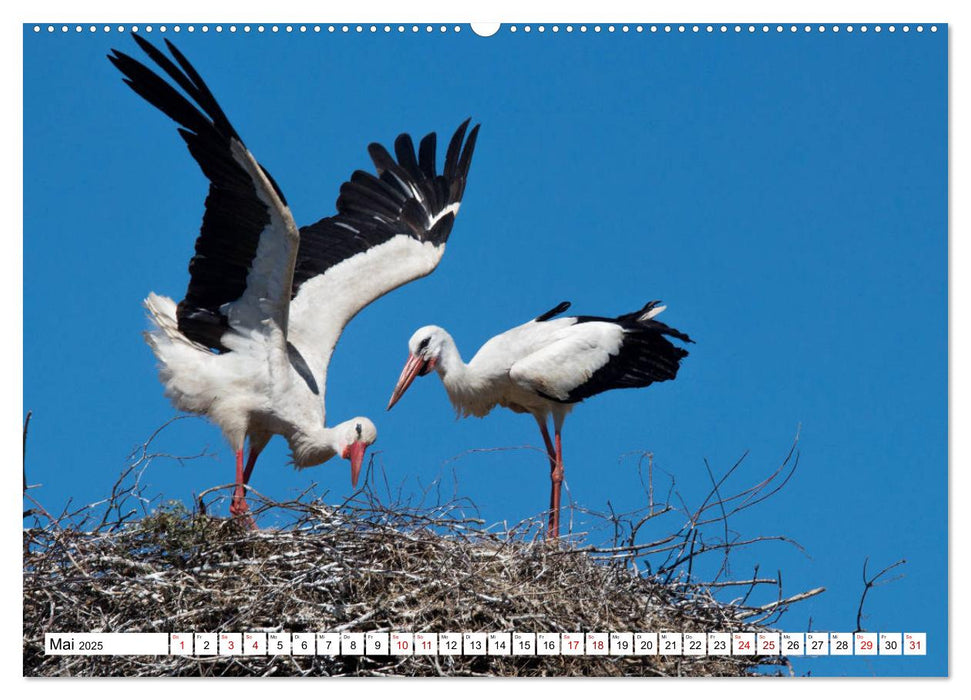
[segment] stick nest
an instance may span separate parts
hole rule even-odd
[[[305,495],[286,503],[271,502],[252,490],[249,497],[260,530],[249,529],[243,521],[209,516],[201,498],[196,511],[174,502],[163,504],[143,498],[140,476],[154,458],[148,440],[104,500],[54,517],[33,497],[25,479],[26,518],[23,539],[24,591],[23,674],[31,676],[736,676],[792,672],[786,658],[726,656],[205,656],[44,656],[45,632],[577,632],[765,632],[791,604],[821,592],[822,588],[783,598],[780,579],[752,577],[744,581],[724,581],[730,549],[780,537],[740,538],[729,535],[728,517],[773,495],[795,469],[794,449],[768,478],[735,494],[726,494],[724,482],[742,461],[713,483],[709,497],[695,510],[655,503],[651,484],[647,510],[626,516],[581,511],[593,523],[613,533],[611,546],[587,544],[595,538],[579,533],[550,544],[540,536],[545,526],[540,517],[511,527],[484,527],[483,521],[468,516],[469,502],[385,505],[369,486],[336,507]],[[723,561],[708,583],[700,582],[695,560],[711,552]],[[646,544],[642,535],[664,515],[681,523]],[[779,589],[768,605],[747,604],[753,590]],[[714,591],[744,591],[727,602],[716,600]]]
[[[314,502],[286,505],[294,525],[281,529],[250,531],[238,522],[189,513],[182,506],[167,506],[136,522],[101,532],[59,528],[31,528],[24,530],[24,671],[25,675],[130,676],[188,675],[543,676],[733,676],[754,674],[758,665],[784,661],[749,657],[559,657],[413,656],[391,657],[200,657],[44,656],[44,632],[401,631],[412,632],[765,631],[763,626],[741,622],[754,608],[716,602],[710,591],[633,573],[621,560],[538,540],[526,541],[517,533],[485,531],[446,513],[425,514],[348,504],[337,508]]]

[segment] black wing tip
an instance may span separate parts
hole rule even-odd
[[[128,67],[134,65],[139,66],[143,65],[138,60],[127,53],[116,48],[112,48],[106,56],[111,63],[121,72],[128,77],[130,73]]]
[[[468,166],[481,124],[476,124],[468,133],[467,139],[465,134],[471,121],[470,117],[464,120],[455,131],[447,148],[445,170],[444,174],[447,179],[452,179],[457,173],[449,173],[450,167],[455,169],[461,161],[463,170],[467,171]],[[393,149],[397,158],[392,158],[389,149],[379,142],[375,141],[368,144],[367,150],[372,160],[385,162],[390,159],[402,166],[400,152],[415,153],[414,140],[409,132],[401,132],[394,138]],[[419,149],[426,144],[432,146],[437,145],[437,132],[430,132],[419,140]],[[380,167],[376,161],[375,167]]]
[[[132,65],[130,64],[142,65],[138,60],[129,54],[117,48],[111,48],[107,56],[108,60],[120,71],[127,76],[129,72],[124,67],[125,64]],[[151,56],[150,51],[155,48],[141,37],[136,34],[130,35],[136,40],[140,48]]]
[[[469,124],[472,118],[466,118],[456,129],[452,136],[451,141],[456,143],[456,145],[461,143],[464,138]]]
[[[367,150],[377,176],[362,170],[355,170],[349,181],[342,184],[336,205],[339,216],[345,220],[367,218],[363,223],[368,227],[390,227],[400,233],[439,246],[447,242],[455,220],[455,211],[447,209],[461,202],[467,173],[479,125],[474,126],[467,140],[463,143],[471,118],[466,118],[449,141],[441,175],[436,166],[437,133],[432,131],[420,139],[416,154],[414,137],[408,132],[398,133],[390,149],[376,140],[368,144]]]
[[[472,117],[467,117],[457,128],[453,134],[452,141],[455,141],[456,147],[464,145],[463,152],[470,142],[474,143],[476,137],[478,133],[481,123],[475,124],[469,131],[469,126],[472,121]]]
[[[477,123],[469,129],[469,126],[472,122],[472,117],[470,116],[460,123],[453,136],[457,136],[464,137],[465,140],[473,138],[477,133],[481,126],[481,123]],[[467,131],[467,137],[465,136]]]
[[[145,54],[155,63],[160,67],[164,69],[164,62],[168,60],[163,51],[149,41],[138,34],[130,34]],[[165,39],[165,43],[173,55],[177,55],[178,51],[168,39]]]
[[[406,148],[414,152],[414,145],[413,140],[410,134],[406,132],[402,132],[395,138],[394,145],[396,151],[400,148],[404,149]]]
[[[481,123],[476,123],[468,132],[468,134],[466,138],[466,142],[473,141],[475,140],[481,127]],[[463,129],[467,127],[467,125],[471,123],[471,117],[465,120],[461,125]]]
[[[472,122],[472,118],[470,115],[460,124],[456,131],[456,134],[461,133],[464,135],[467,130],[468,134],[465,140],[473,139],[478,132],[481,126],[481,123],[477,123],[469,130],[469,126]]]
[[[129,34],[144,51],[149,52],[156,48],[148,40],[143,38],[140,34],[136,33]],[[166,38],[166,43],[169,43],[167,39]]]
[[[460,171],[463,177],[466,177],[468,172],[481,124],[476,124],[469,133],[464,145],[460,159]]]
[[[370,157],[379,176],[386,170],[389,164],[395,162],[387,149],[381,144],[377,142],[372,142],[367,146],[367,150]]]
[[[180,121],[172,112],[173,108],[184,115],[189,111],[199,112],[200,116],[224,137],[244,143],[225,114],[205,82],[191,63],[168,37],[163,40],[174,62],[163,50],[137,34],[130,35],[151,61],[144,64],[116,48],[107,56],[119,71],[132,81],[128,84],[145,99],[172,118]],[[174,84],[158,73],[159,68]],[[174,101],[186,104],[172,107]]]

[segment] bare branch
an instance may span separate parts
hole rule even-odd
[[[896,567],[906,564],[906,560],[902,559],[884,568],[872,577],[868,578],[867,573],[868,557],[864,559],[863,570],[863,576],[864,588],[860,600],[856,620],[856,632],[864,631],[862,626],[863,610],[864,605],[868,592],[877,585],[881,585],[898,580],[904,576],[901,574],[883,581],[879,580]]]
[[[26,466],[26,450],[28,431],[30,420],[32,416],[32,411],[28,410],[24,423],[23,430],[23,491],[26,492],[28,487],[27,485]]]

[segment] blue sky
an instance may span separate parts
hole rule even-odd
[[[690,505],[702,501],[709,486],[705,458],[719,475],[749,451],[732,484],[744,489],[776,468],[801,425],[799,469],[782,493],[731,520],[741,536],[786,534],[806,551],[771,542],[733,556],[733,578],[781,570],[787,595],[824,585],[828,592],[793,608],[778,625],[787,630],[853,630],[866,556],[877,569],[905,557],[904,578],[870,593],[865,624],[869,630],[928,632],[927,658],[821,659],[796,665],[816,675],[941,675],[947,666],[947,36],[944,26],[936,33],[579,33],[453,34],[169,34],[202,74],[243,138],[284,190],[299,224],[330,214],[340,181],[369,164],[364,147],[373,139],[389,145],[398,132],[449,134],[467,115],[483,125],[462,209],[439,270],[373,304],[348,326],[331,364],[327,396],[330,423],[363,413],[378,424],[377,462],[409,493],[439,478],[476,503],[486,521],[520,521],[547,504],[548,469],[534,448],[477,453],[468,450],[542,444],[531,419],[506,412],[456,422],[438,379],[419,379],[392,413],[383,411],[415,328],[431,322],[449,329],[467,360],[487,338],[568,298],[578,313],[619,315],[658,297],[669,306],[662,319],[696,339],[677,381],[593,398],[576,409],[563,430],[567,483],[576,506],[627,512],[645,505],[633,452],[650,451]],[[24,408],[34,411],[28,448],[28,477],[45,506],[98,500],[109,491],[131,450],[174,414],[157,382],[140,301],[150,290],[180,298],[207,187],[170,122],[126,88],[104,56],[110,48],[138,52],[130,37],[117,34],[35,34],[27,27],[24,38]],[[214,427],[195,419],[166,429],[157,446],[172,454],[191,455],[207,447],[216,457],[192,462],[155,461],[144,477],[153,492],[178,500],[233,479],[233,456]],[[315,481],[335,501],[351,493],[346,462],[295,473],[288,465],[285,443],[278,437],[260,459],[251,485],[273,498],[288,498]]]

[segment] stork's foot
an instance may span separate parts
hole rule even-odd
[[[249,507],[246,501],[241,487],[237,487],[230,505],[230,513],[233,518],[237,518],[250,529],[257,529],[255,522],[251,516]]]
[[[249,507],[245,499],[239,498],[240,499],[234,498],[230,506],[230,514],[234,517],[241,517],[249,514]]]

